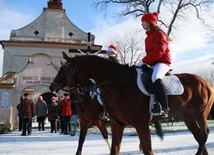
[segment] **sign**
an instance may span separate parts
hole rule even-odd
[[[55,77],[56,76],[50,77],[52,76],[40,76],[34,75],[36,76],[23,76],[22,79],[22,84],[51,84]]]
[[[31,57],[27,66],[22,72],[18,73],[17,80],[18,78],[18,85],[30,85],[28,86],[37,85],[50,85],[53,81],[56,75],[57,75],[57,71],[53,66],[51,62],[51,58],[49,56],[42,54],[36,54],[38,55],[34,55]]]
[[[5,91],[2,93],[2,105],[0,105],[4,108],[10,107],[9,106],[9,93]]]

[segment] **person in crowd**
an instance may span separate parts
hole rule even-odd
[[[59,101],[59,97],[58,96],[54,96],[55,98],[56,103],[60,102]]]
[[[107,48],[106,53],[108,55],[108,59],[119,63],[119,61],[117,57],[117,50],[115,46],[113,45],[111,45]]]
[[[63,119],[60,109],[61,103],[64,98],[64,95],[60,95],[59,102],[58,100],[58,105],[59,119],[59,126],[61,129],[61,133],[64,133],[64,128]]]
[[[63,117],[64,131],[62,132],[66,135],[70,133],[71,131],[71,122],[70,124],[72,112],[71,107],[72,102],[71,101],[69,98],[69,95],[66,93],[64,93],[64,98],[61,102],[60,107],[61,116]]]
[[[72,102],[71,106],[72,112],[71,120],[72,124],[72,129],[73,129],[71,133],[70,132],[70,136],[75,136],[76,134],[77,127],[78,123],[78,117],[76,107],[77,109],[77,102]]]
[[[119,61],[117,57],[117,48],[113,45],[111,43],[111,46],[110,44],[106,50],[106,54],[108,55],[108,59],[115,62],[119,63]],[[104,109],[102,113],[98,115],[99,118],[106,121],[109,121],[108,115],[105,111]]]
[[[42,127],[43,132],[45,130],[44,126],[46,117],[47,115],[47,105],[45,101],[44,101],[42,96],[40,96],[39,95],[38,100],[36,103],[36,111],[38,126],[38,130],[40,131]]]
[[[157,11],[153,13],[147,13],[143,15],[141,19],[142,25],[142,26],[146,31],[147,36],[145,40],[145,47],[146,55],[143,59],[139,61],[138,66],[141,66],[145,64],[150,66],[153,70],[151,77],[153,84],[153,88],[155,99],[157,102],[155,106],[153,107],[159,107],[157,108],[152,109],[152,113],[155,115],[159,115],[166,116],[167,118],[168,110],[168,104],[167,95],[166,95],[164,86],[162,83],[162,79],[167,72],[169,71],[171,62],[171,56],[168,44],[170,40],[168,36],[161,30],[159,26],[157,26],[158,15]]]
[[[18,130],[21,131],[22,129],[22,120],[20,112],[20,102],[16,107],[18,111],[18,113],[19,125]]]
[[[30,95],[27,93],[24,94],[24,99],[21,101],[20,106],[20,114],[22,118],[22,134],[20,135],[25,136],[26,136],[26,130],[28,131],[28,135],[31,135],[32,129],[32,118],[35,112],[35,106],[33,102],[30,98]]]
[[[58,109],[56,99],[57,98],[53,97],[51,99],[51,103],[49,103],[48,108],[48,121],[50,122],[51,128],[51,132],[52,134],[54,130],[56,134],[57,133],[57,129],[58,115]]]

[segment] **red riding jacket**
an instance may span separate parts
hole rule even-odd
[[[155,63],[161,62],[166,64],[169,65],[171,64],[171,58],[170,51],[168,45],[168,41],[166,35],[161,30],[157,30],[155,31],[151,30],[146,32],[148,36],[147,36],[145,40],[145,44],[146,56],[141,60],[145,63],[151,66],[157,64]]]

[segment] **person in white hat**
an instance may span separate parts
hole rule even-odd
[[[118,59],[117,58],[117,50],[115,46],[114,45],[110,45],[107,49],[106,52],[109,58],[109,60],[111,60],[119,63]]]

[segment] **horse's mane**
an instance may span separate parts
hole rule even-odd
[[[114,61],[110,60],[106,58],[95,55],[79,55],[81,56],[76,56],[72,58],[70,58],[70,61],[74,60],[75,61],[79,59],[89,60],[87,59],[89,59],[96,62],[97,61],[105,62],[103,63],[106,64],[106,66],[113,66],[125,69],[127,69],[131,67],[127,64],[121,64]]]

